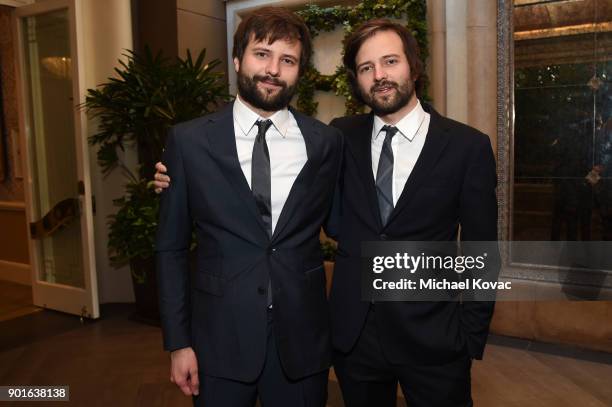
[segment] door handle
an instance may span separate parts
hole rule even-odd
[[[67,198],[58,203],[45,215],[40,220],[29,223],[30,231],[30,235],[32,239],[42,239],[52,235],[62,228],[68,225],[78,217],[80,213],[79,206],[79,202],[77,198]]]

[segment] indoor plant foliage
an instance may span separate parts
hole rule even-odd
[[[130,262],[135,283],[145,283],[153,271],[154,244],[159,208],[158,197],[151,188],[150,181],[154,171],[154,164],[161,159],[167,131],[172,125],[199,117],[215,110],[219,103],[229,100],[222,72],[213,70],[221,63],[218,59],[205,64],[205,49],[194,61],[188,50],[187,58],[171,60],[159,54],[155,55],[147,48],[142,56],[130,51],[124,54],[126,61],[119,61],[120,67],[115,69],[116,77],[94,89],[89,89],[84,105],[91,117],[98,119],[98,132],[90,137],[90,144],[100,146],[96,155],[104,175],[119,167],[127,177],[126,195],[113,201],[119,212],[109,218],[109,237],[108,246],[112,262],[116,266]],[[119,158],[118,149],[124,150],[125,146],[134,146],[138,154],[138,175],[133,174]],[[143,261],[149,261],[144,268]]]
[[[122,265],[133,259],[146,259],[151,257],[154,244],[159,208],[159,200],[153,190],[149,188],[147,181],[134,179],[126,185],[126,196],[113,200],[113,204],[119,208],[116,214],[111,215],[109,225],[109,238],[108,245],[111,250],[111,263],[117,265]],[[146,282],[146,271],[136,267],[131,267],[132,273],[135,281],[142,284]]]
[[[168,128],[172,125],[198,117],[215,110],[219,102],[227,100],[226,87],[222,72],[213,71],[220,63],[218,59],[204,65],[205,49],[194,62],[189,51],[186,59],[171,60],[163,57],[161,52],[154,56],[147,47],[142,57],[129,50],[125,55],[127,62],[119,60],[120,68],[114,68],[117,76],[95,89],[88,89],[85,106],[91,115],[99,119],[98,132],[89,138],[91,143],[99,146],[98,161],[105,173],[111,170],[119,163],[117,148],[123,149],[126,144],[135,143],[138,153],[138,160],[141,165],[140,177],[151,179],[154,165],[161,156]]]

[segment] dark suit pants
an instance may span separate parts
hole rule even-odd
[[[228,379],[202,375],[200,379],[200,395],[193,398],[195,407],[250,407],[255,405],[258,397],[262,407],[324,407],[327,399],[327,392],[328,370],[299,380],[290,380],[283,371],[279,357],[273,330],[272,312],[268,311],[268,334],[265,364],[259,377],[253,382],[241,382]]]
[[[371,306],[364,328],[354,348],[347,354],[336,353],[334,367],[339,382],[346,407],[389,407],[396,406],[398,381],[406,398],[407,405],[411,407],[455,407],[472,406],[470,376],[471,360],[467,355],[444,365],[425,366],[416,364],[396,365],[387,362],[377,334],[375,306]]]

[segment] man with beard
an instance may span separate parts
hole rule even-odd
[[[336,353],[334,365],[346,406],[396,406],[398,382],[410,406],[472,406],[470,376],[471,360],[482,358],[494,305],[490,302],[374,302],[361,298],[361,246],[363,242],[382,241],[456,241],[461,226],[461,241],[497,241],[496,169],[494,156],[487,136],[470,127],[443,117],[416,97],[424,82],[423,66],[415,39],[405,27],[386,19],[367,21],[346,40],[344,61],[355,95],[373,110],[368,114],[335,119],[329,124],[343,131],[345,138],[342,175],[337,188],[331,229],[327,230],[339,243],[330,298],[332,322],[332,340]],[[157,188],[166,188],[170,179],[161,173],[165,168],[158,162],[156,180]],[[496,270],[499,256],[490,252],[489,265]]]
[[[373,110],[370,114],[335,119],[329,124],[342,130],[345,143],[343,174],[340,185],[339,225],[334,234],[339,243],[330,298],[332,325],[332,342],[336,352],[334,367],[347,406],[395,406],[398,381],[410,406],[472,406],[470,378],[471,360],[482,358],[494,302],[375,302],[362,299],[361,291],[361,242],[392,241],[456,241],[461,226],[461,241],[497,241],[496,169],[494,156],[487,136],[470,127],[443,117],[430,107],[417,99],[415,88],[419,89],[423,82],[423,68],[416,41],[405,27],[386,19],[368,21],[346,40],[344,61],[355,95]],[[498,270],[498,256],[491,251],[487,262],[494,275]]]
[[[162,196],[156,249],[160,307],[165,349],[171,352],[171,378],[186,395],[193,395],[195,406],[254,406],[258,397],[263,406],[325,406],[327,375],[331,359],[328,306],[325,294],[325,279],[319,240],[319,230],[329,211],[341,163],[342,137],[338,131],[287,107],[299,78],[308,64],[311,48],[308,30],[301,19],[286,9],[267,7],[256,11],[242,21],[234,37],[233,60],[238,77],[238,95],[234,103],[214,114],[176,125],[170,130],[163,159],[174,182]],[[196,271],[190,276],[188,258],[193,226],[197,235]]]

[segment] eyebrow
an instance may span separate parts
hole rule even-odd
[[[388,54],[383,56],[379,59],[384,59],[392,57],[399,57],[399,54]],[[357,65],[356,69],[360,69],[361,67],[365,65],[373,63],[370,61],[365,61],[358,65]]]
[[[254,52],[263,51],[267,52],[271,52],[271,49],[264,47],[258,46],[260,47],[255,47],[251,50]],[[295,56],[290,54],[284,54],[280,56],[287,58],[287,57],[292,59],[296,61],[298,60],[298,57]]]

